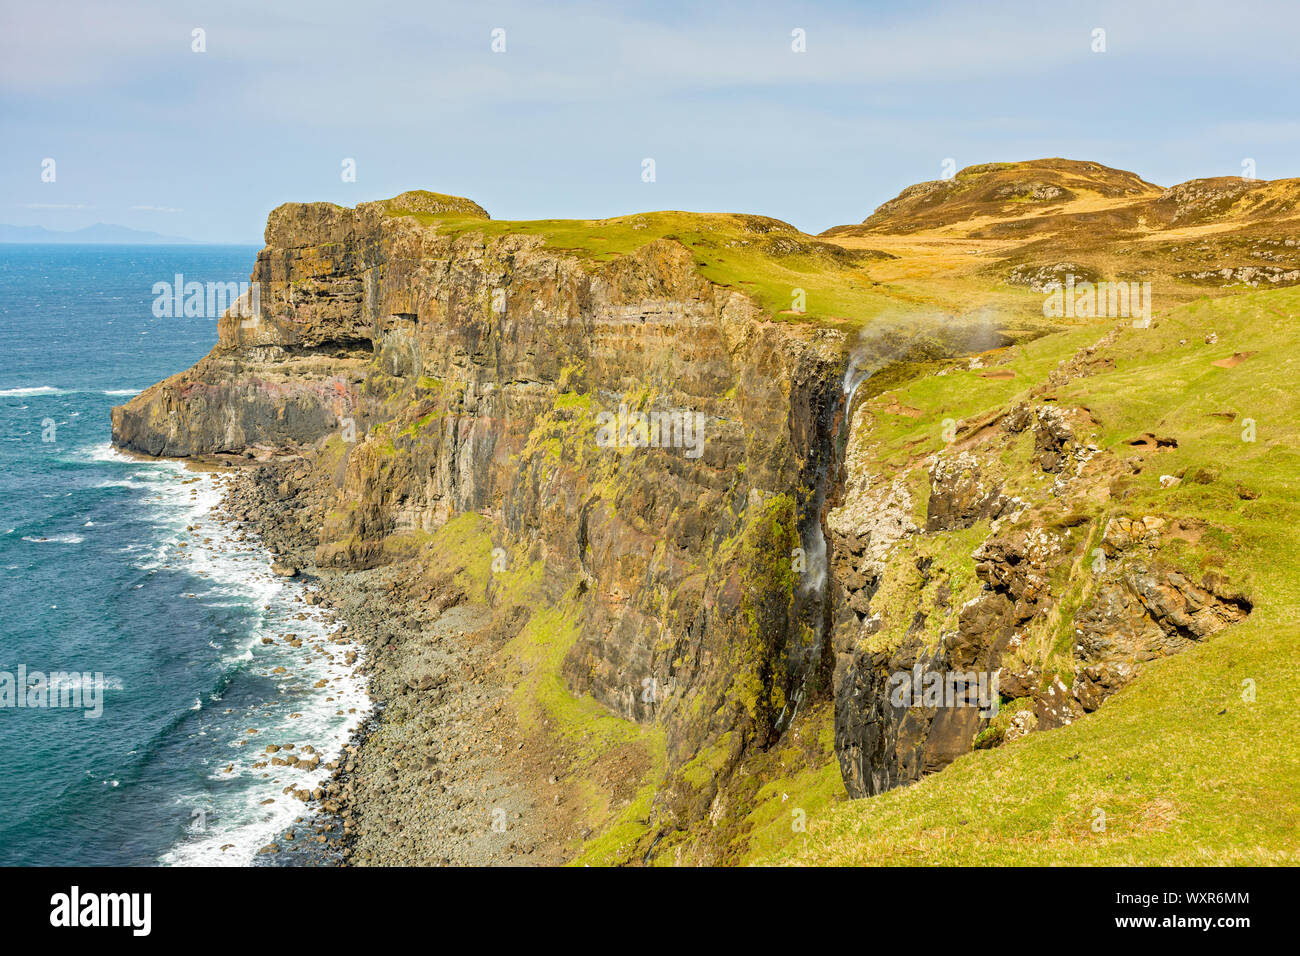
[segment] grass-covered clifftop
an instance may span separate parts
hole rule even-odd
[[[450,237],[481,235],[486,239],[513,236],[540,237],[548,250],[571,255],[593,267],[631,253],[657,238],[680,242],[689,250],[702,277],[753,296],[771,315],[791,321],[819,322],[854,330],[894,304],[870,277],[866,264],[888,257],[870,250],[850,250],[806,234],[780,220],[756,215],[696,213],[675,211],[652,212],[601,220],[560,220],[506,221],[442,211],[428,212],[400,198],[385,203],[386,215],[412,218]]]
[[[1300,764],[1295,738],[1294,688],[1300,674],[1300,411],[1297,315],[1300,292],[1285,289],[1196,302],[1161,315],[1149,330],[1124,327],[1057,385],[1050,373],[1100,336],[1093,330],[1050,336],[987,358],[1015,378],[986,377],[987,368],[925,375],[869,401],[858,428],[869,429],[871,461],[906,477],[924,455],[943,447],[939,421],[979,422],[1039,391],[1062,408],[1085,408],[1096,426],[1089,438],[1114,465],[1079,514],[1062,515],[1090,545],[1113,518],[1152,516],[1162,521],[1151,559],[1167,561],[1192,575],[1221,574],[1236,583],[1254,605],[1249,617],[1175,654],[1143,663],[1138,677],[1096,711],[1066,726],[970,753],[913,785],[865,800],[828,799],[820,777],[796,778],[784,784],[783,806],[807,808],[807,832],[786,831],[783,847],[771,847],[771,826],[755,857],[758,862],[814,864],[1115,864],[1296,863],[1300,858],[1300,792],[1293,786]],[[1026,640],[1043,671],[1071,676],[1072,617],[1067,613]],[[886,586],[898,589],[887,604],[902,615],[919,605],[906,576],[916,546],[903,544],[894,555]],[[973,577],[974,563],[965,531],[929,535],[953,573]],[[1090,550],[1056,585],[1079,605],[1096,585]],[[1021,455],[1010,454],[1004,476],[1024,498],[1035,500],[1033,485],[1051,483]]]

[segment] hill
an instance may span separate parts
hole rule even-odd
[[[91,226],[69,231],[52,230],[38,226],[20,226],[0,224],[0,243],[33,243],[136,244],[189,244],[194,240],[164,235],[154,232],[138,230],[118,225],[99,223]]]

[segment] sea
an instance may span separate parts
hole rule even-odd
[[[312,789],[329,776],[323,763],[335,758],[371,708],[362,682],[342,660],[348,644],[329,644],[332,660],[310,648],[341,627],[322,609],[303,602],[304,582],[272,575],[271,557],[253,536],[241,542],[216,517],[222,479],[179,462],[141,460],[111,447],[110,408],[199,360],[217,342],[216,316],[155,316],[155,285],[182,274],[186,282],[246,282],[258,250],[241,246],[0,245],[0,865],[245,865],[271,862],[273,855],[257,853],[307,811],[287,788]],[[321,754],[315,771],[270,764],[266,747],[289,744]],[[298,649],[286,644],[286,632],[304,640]]]

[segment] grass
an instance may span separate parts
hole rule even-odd
[[[590,695],[573,695],[562,676],[562,664],[579,633],[579,601],[572,591],[557,607],[538,607],[519,634],[505,648],[502,655],[520,665],[521,676],[512,697],[522,728],[547,737],[563,757],[569,779],[578,783],[582,794],[578,807],[584,824],[596,836],[575,849],[574,864],[604,865],[625,862],[649,831],[650,805],[667,765],[664,731],[614,716]],[[624,807],[614,804],[610,790],[594,782],[604,776],[596,768],[629,763],[640,770],[635,796]]]
[[[924,635],[931,646],[937,642],[941,633],[956,630],[958,610],[979,591],[972,553],[989,534],[989,523],[986,519],[969,528],[920,536],[900,542],[892,557],[891,566],[873,600],[873,608],[880,608],[880,629],[863,643],[862,648],[869,651],[896,647],[913,623],[913,613],[917,606],[935,608],[937,591],[944,585],[951,591],[944,614],[931,614],[926,621]],[[918,559],[929,558],[931,562],[924,574],[918,567]]]
[[[1144,431],[1175,438],[1178,447],[1153,453],[1105,507],[1114,512],[1161,515],[1203,529],[1198,538],[1166,536],[1162,556],[1188,571],[1217,570],[1245,588],[1256,605],[1251,617],[1174,656],[1147,663],[1136,680],[1093,714],[1068,726],[991,750],[974,751],[919,783],[865,800],[824,804],[809,816],[807,830],[754,855],[758,863],[835,865],[1292,864],[1300,862],[1300,760],[1294,690],[1300,680],[1300,455],[1299,332],[1292,318],[1300,308],[1300,290],[1279,290],[1194,302],[1160,316],[1151,329],[1125,328],[1096,358],[1114,361],[1053,390],[1060,406],[1087,406],[1097,423],[1097,443],[1120,458],[1134,455],[1128,441]],[[1015,381],[980,381],[965,373],[925,377],[896,390],[899,403],[925,409],[925,420],[893,421],[880,410],[872,413],[881,459],[900,463],[935,447],[928,434],[936,417],[975,417],[1015,401],[1078,345],[1098,337],[1096,330],[1047,337],[1010,352]],[[1256,354],[1232,368],[1215,367],[1213,361],[1251,350]],[[1243,441],[1243,417],[1255,419],[1255,441]],[[1184,475],[1177,487],[1160,488],[1160,474]],[[818,791],[815,774],[801,786],[812,796]]]
[[[957,439],[962,439],[962,425],[1027,394],[1033,385],[1040,383],[1065,357],[1103,337],[1104,327],[1092,325],[1031,340],[986,357],[985,364],[997,362],[997,368],[1016,372],[1011,380],[984,377],[987,368],[969,369],[962,364],[950,365],[947,375],[924,374],[904,386],[873,397],[869,403],[874,438],[880,449],[878,460],[882,466],[896,467],[945,447],[944,424],[950,418],[957,431]],[[901,414],[887,410],[895,405],[921,413]]]
[[[444,214],[404,213],[454,239],[473,234],[489,239],[511,236],[540,236],[546,248],[571,254],[592,269],[632,253],[656,239],[673,239],[683,244],[693,255],[698,273],[717,284],[746,293],[776,320],[830,324],[853,332],[875,317],[910,306],[906,296],[902,300],[871,278],[870,266],[881,257],[870,251],[854,251],[804,234],[785,222],[760,216],[662,211],[598,220],[558,220],[510,221]],[[798,289],[803,291],[803,312],[796,311]],[[917,298],[916,308],[926,304]]]
[[[823,814],[810,814],[807,835],[761,858],[762,862],[834,865],[1294,864],[1300,861],[1300,795],[1293,786],[1300,764],[1294,743],[1294,693],[1300,662],[1294,651],[1300,628],[1254,617],[1223,635],[1177,656],[1150,663],[1136,682],[1106,703],[1098,713],[1067,727],[1030,736],[1008,747],[969,753],[935,776],[874,798],[830,806]],[[1244,679],[1256,682],[1256,702],[1242,700]],[[1093,830],[1099,808],[1105,815],[1105,831]]]
[[[505,554],[494,545],[491,520],[474,512],[462,512],[433,532],[420,535],[419,563],[435,576],[450,569],[452,580],[474,599],[508,615],[518,608],[532,609],[521,629],[496,654],[516,672],[510,706],[524,732],[546,742],[568,783],[580,794],[576,804],[582,826],[593,834],[589,840],[578,840],[570,849],[575,863],[598,865],[625,863],[649,832],[650,803],[668,766],[663,730],[616,717],[589,695],[574,695],[561,675],[564,659],[578,636],[581,608],[577,589],[570,587],[556,599],[557,583],[550,579],[544,561],[527,562],[520,554]],[[635,794],[624,802],[617,799],[618,793],[631,785]],[[620,786],[609,786],[613,777],[618,777]]]

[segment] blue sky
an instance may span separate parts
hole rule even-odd
[[[1158,0],[1122,2],[820,3],[357,2],[266,0],[101,2],[97,0],[0,1],[0,222],[71,229],[102,221],[210,241],[259,242],[267,211],[285,200],[327,200],[349,205],[419,187],[471,197],[497,218],[602,217],[656,209],[751,212],[777,216],[811,232],[861,219],[908,184],[940,177],[946,157],[958,165],[1062,155],[1129,169],[1162,186],[1204,176],[1239,175],[1248,156],[1262,179],[1300,176],[1300,2]],[[191,52],[193,29],[206,32],[206,53]],[[656,182],[641,181],[645,157],[656,160]],[[342,161],[356,161],[356,182],[341,181]],[[1094,29],[1105,29],[1106,53],[1092,52]],[[790,49],[795,28],[806,32],[806,53]],[[56,160],[55,182],[40,179],[45,158]],[[491,51],[495,28],[505,29],[505,53]]]

